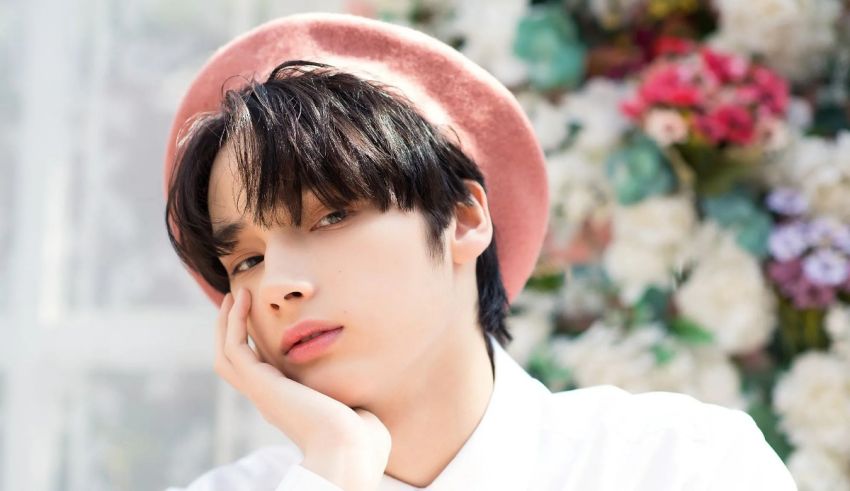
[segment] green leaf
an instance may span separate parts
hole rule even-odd
[[[605,169],[616,195],[618,202],[624,205],[630,205],[641,201],[651,196],[667,194],[674,190],[677,185],[677,180],[667,158],[654,141],[642,135],[638,135],[627,142],[625,146],[612,154],[606,162]]]
[[[651,350],[655,357],[655,360],[658,365],[661,366],[665,365],[671,362],[675,357],[677,353],[673,348],[663,343],[659,343],[652,346]]]
[[[769,214],[757,204],[756,199],[752,193],[741,187],[737,187],[725,193],[705,198],[701,202],[701,206],[706,216],[716,222],[723,228],[733,233],[739,246],[746,250],[758,258],[763,258],[767,255],[768,249],[767,242],[773,225],[773,221]]]
[[[669,328],[676,337],[690,344],[710,344],[714,342],[714,335],[693,321],[682,317],[678,317],[669,322]]]
[[[561,4],[546,4],[532,6],[518,24],[513,46],[514,53],[529,64],[529,79],[533,87],[539,90],[548,90],[560,87],[574,88],[582,81],[585,71],[586,49],[579,36],[577,26]]]
[[[671,301],[671,292],[654,286],[645,289],[642,295],[635,304],[631,307],[631,324],[639,325],[665,320]]]
[[[779,419],[772,406],[762,401],[758,400],[753,402],[747,410],[748,414],[752,417],[756,424],[764,435],[765,439],[783,461],[787,460],[788,455],[793,451],[793,447],[779,427]]]
[[[553,392],[568,390],[575,387],[571,370],[560,365],[548,349],[545,343],[538,346],[532,353],[529,358],[526,369],[529,374],[540,381],[549,388]]]
[[[565,276],[563,271],[559,271],[557,272],[530,277],[525,286],[527,288],[538,291],[547,292],[554,292],[559,290],[565,283]]]

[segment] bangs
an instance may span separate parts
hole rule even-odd
[[[236,179],[245,198],[245,213],[257,227],[268,229],[276,225],[301,226],[304,196],[312,193],[327,209],[343,209],[366,201],[385,213],[392,205],[404,211],[420,211],[427,226],[427,250],[436,263],[445,255],[443,233],[451,222],[458,204],[475,204],[464,180],[476,181],[487,191],[483,174],[475,162],[452,141],[420,115],[413,104],[391,87],[350,74],[328,65],[295,59],[277,66],[263,83],[252,80],[243,88],[224,92],[219,110],[198,116],[180,139],[168,187],[165,220],[169,240],[182,262],[220,293],[230,292],[230,277],[219,259],[236,246],[234,234],[213,233],[208,203],[208,193],[214,160],[226,145],[232,153]],[[476,260],[479,322],[485,332],[492,332],[503,346],[511,338],[503,322],[509,306],[500,273],[495,239]],[[494,225],[494,238],[499,234]]]
[[[243,89],[226,91],[220,111],[200,117],[192,125],[178,151],[178,165],[172,182],[185,184],[174,186],[172,219],[196,253],[181,255],[187,261],[203,257],[207,267],[217,268],[217,258],[230,252],[236,244],[232,237],[213,235],[206,197],[213,159],[227,145],[232,151],[241,193],[245,195],[246,212],[256,226],[268,229],[277,225],[301,226],[304,194],[311,193],[328,209],[339,209],[364,200],[384,212],[394,205],[403,211],[424,210],[432,229],[442,230],[450,222],[452,207],[458,202],[470,203],[468,194],[460,179],[466,173],[454,171],[451,163],[465,159],[469,168],[478,168],[417,112],[409,101],[384,84],[363,79],[323,64],[297,60],[279,65],[263,83],[252,80]],[[442,252],[440,237],[429,236],[429,248],[433,258]],[[445,179],[446,173],[455,175],[456,179]],[[187,263],[202,271],[201,264]],[[181,245],[171,240],[178,251]]]

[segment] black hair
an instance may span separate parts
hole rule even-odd
[[[364,198],[384,212],[392,205],[406,211],[422,211],[428,226],[428,248],[431,258],[440,259],[444,253],[441,235],[452,219],[457,203],[473,204],[473,200],[463,180],[475,180],[486,190],[484,177],[477,165],[453,142],[419,114],[410,101],[389,86],[355,76],[325,64],[295,59],[278,65],[262,83],[250,79],[244,88],[224,92],[219,110],[196,117],[179,142],[164,215],[170,241],[183,263],[197,272],[220,293],[230,292],[228,273],[217,258],[233,249],[235,241],[213,237],[207,198],[213,160],[226,142],[232,146],[247,200],[255,225],[267,228],[275,222],[282,204],[297,227],[301,225],[302,192],[312,191],[327,209],[340,209]],[[512,339],[504,323],[509,308],[498,262],[495,225],[493,241],[477,259],[478,321],[484,333],[491,333],[503,347]],[[180,238],[175,237],[169,219]],[[492,361],[492,348],[486,344]]]

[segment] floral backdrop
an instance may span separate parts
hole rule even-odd
[[[515,339],[510,351],[554,391],[610,383],[636,393],[654,390],[685,392],[703,401],[747,411],[791,470],[801,490],[850,490],[850,2],[838,0],[659,0],[350,1],[349,11],[415,27],[447,41],[491,72],[512,90],[528,113],[546,154],[551,190],[551,217],[544,251],[509,320]]]
[[[229,463],[259,446],[279,442],[280,434],[213,372],[211,332],[215,311],[173,255],[162,225],[161,162],[170,119],[193,76],[219,45],[261,23],[296,11],[346,11],[412,26],[446,41],[489,70],[514,92],[530,117],[546,153],[552,200],[548,238],[534,275],[512,308],[510,353],[554,391],[610,383],[634,392],[673,390],[750,413],[804,490],[850,490],[850,231],[850,3],[846,0],[567,0],[553,2],[497,0],[0,0],[0,57],[10,69],[0,71],[0,150],[0,278],[0,409],[0,488],[13,490],[150,490],[185,484],[213,466]]]

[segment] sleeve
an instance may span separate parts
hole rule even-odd
[[[344,491],[344,490],[326,479],[304,467],[299,464],[295,464],[287,473],[274,491]]]
[[[728,424],[730,436],[722,447],[724,452],[720,457],[717,465],[709,470],[707,491],[728,491],[762,489],[776,491],[797,491],[797,487],[787,467],[769,444],[751,416],[744,411],[733,410],[726,413],[730,415]]]
[[[242,458],[235,462],[212,469],[198,477],[185,487],[169,487],[164,491],[318,491],[345,491],[335,484],[301,465],[300,457],[294,447],[267,447]]]

